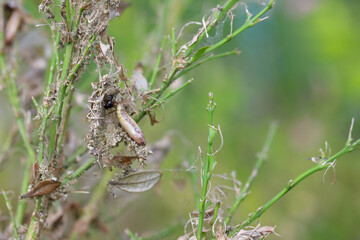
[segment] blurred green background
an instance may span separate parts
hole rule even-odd
[[[217,106],[215,114],[215,124],[220,124],[224,139],[224,146],[216,156],[217,163],[216,174],[236,172],[239,179],[245,182],[253,166],[256,153],[261,149],[270,123],[275,120],[280,124],[269,154],[269,159],[256,180],[250,194],[237,212],[233,222],[239,223],[283,188],[288,181],[314,164],[307,158],[319,155],[319,149],[324,147],[327,140],[333,154],[341,149],[346,141],[351,118],[355,118],[354,137],[360,137],[360,116],[359,112],[360,94],[360,30],[358,18],[360,2],[353,0],[289,0],[276,2],[275,6],[269,13],[270,18],[245,31],[218,52],[223,52],[238,48],[243,54],[209,62],[184,76],[184,81],[194,77],[194,82],[165,105],[165,116],[161,123],[151,127],[147,119],[140,123],[149,142],[159,139],[169,130],[176,129],[191,142],[194,151],[200,146],[205,149],[207,138],[207,116],[206,107],[210,90],[214,93]],[[360,221],[360,153],[356,152],[337,160],[336,172],[331,168],[324,177],[322,172],[309,177],[267,211],[258,221],[263,225],[277,225],[276,231],[285,239],[360,239],[359,225]],[[155,0],[147,1],[134,0],[121,17],[113,20],[109,28],[109,34],[114,37],[119,60],[130,72],[138,61],[151,65],[156,57],[153,53],[158,47],[160,39],[159,33],[168,34],[173,26],[177,33],[182,25],[190,21],[198,21],[220,2],[211,0],[183,1],[172,0],[166,1]],[[123,199],[110,197],[99,206],[102,213],[100,217],[108,226],[111,232],[101,238],[114,239],[127,228],[140,234],[161,229],[172,224],[188,220],[189,214],[195,207],[190,179],[184,171],[165,171],[160,186],[155,190],[138,195],[124,208]],[[188,146],[175,137],[174,147],[168,158],[161,164],[162,169],[177,169],[187,156]],[[18,180],[12,180],[19,164],[7,164],[0,174],[1,188],[19,190]],[[8,134],[11,118],[9,105],[1,104],[2,118],[0,136]],[[235,11],[234,28],[239,27],[244,19],[244,6],[239,6]],[[32,14],[38,17],[37,6],[40,1],[25,1],[25,8]],[[255,14],[261,7],[257,1],[246,1],[250,11]],[[225,25],[209,41],[215,41],[216,37],[228,35],[229,28]],[[102,234],[93,229],[91,236],[96,240]],[[82,86],[86,95],[90,84],[84,80]],[[77,114],[77,118],[86,119],[86,110]],[[87,132],[86,123],[79,131],[84,137]],[[175,239],[184,232],[181,227],[171,239]],[[6,103],[5,94],[1,91],[1,101]],[[185,185],[179,188],[178,180],[183,180]],[[183,37],[190,39],[192,33],[188,32]],[[88,74],[83,79],[97,79]],[[212,186],[216,186],[218,178],[212,180]],[[274,235],[268,239],[278,239]]]

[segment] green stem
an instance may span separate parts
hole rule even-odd
[[[90,159],[82,165],[70,175],[65,178],[64,181],[62,181],[61,187],[66,185],[66,184],[72,180],[73,180],[79,177],[87,170],[92,167],[95,162],[95,158],[92,158]]]
[[[234,50],[232,51],[226,52],[221,54],[213,55],[208,56],[208,57],[197,62],[198,61],[192,62],[190,61],[188,65],[180,72],[175,76],[178,78],[182,76],[198,66],[203,64],[209,61],[220,58],[225,57],[232,55],[239,55],[241,52],[238,50]]]
[[[311,175],[317,172],[327,168],[331,166],[331,165],[335,160],[348,153],[358,149],[360,145],[360,138],[352,144],[347,145],[341,150],[337,153],[327,159],[322,161],[316,165],[297,176],[294,180],[289,181],[289,183],[277,194],[265,204],[259,208],[255,212],[251,213],[249,218],[237,227],[231,232],[229,236],[232,237],[242,229],[250,224],[259,217],[276,202],[297,185],[305,179]]]
[[[75,66],[72,70],[68,77],[68,81],[71,82],[71,81],[75,75],[75,74],[83,62],[85,58],[86,57],[88,52],[92,46],[93,43],[97,36],[97,34],[95,33],[90,40],[89,43],[83,53],[82,56]]]
[[[202,229],[205,215],[206,207],[206,197],[208,189],[208,184],[210,180],[213,168],[215,164],[211,149],[213,144],[213,140],[217,132],[218,131],[214,129],[213,125],[213,112],[214,114],[216,104],[213,101],[213,95],[211,92],[209,95],[210,101],[207,109],[208,111],[209,122],[208,127],[209,134],[208,135],[207,153],[204,166],[202,166],[202,171],[201,175],[202,183],[202,189],[199,204],[199,221],[197,233],[197,240],[201,240],[203,236],[203,232]]]
[[[96,34],[94,34],[83,54],[81,58],[72,70],[68,76],[70,69],[72,53],[73,51],[74,41],[67,45],[66,46],[64,59],[61,76],[60,75],[59,85],[61,89],[60,94],[57,99],[56,104],[56,118],[51,130],[51,135],[49,147],[49,156],[53,156],[58,141],[61,134],[58,130],[59,130],[62,122],[62,113],[68,86],[73,83],[71,81],[75,74],[78,69],[81,65],[92,44],[96,37]],[[85,171],[91,167],[95,161],[93,158],[92,158],[64,180],[61,185],[63,186],[70,181],[78,177]],[[37,221],[35,217],[36,213],[41,209],[41,202],[40,204],[33,213],[33,216],[30,222],[29,229],[27,233],[27,240],[33,239],[37,236],[36,229]],[[25,202],[24,200],[19,202]]]
[[[165,96],[161,99],[160,99],[158,103],[156,103],[150,107],[152,108],[150,109],[154,109],[155,108],[164,102],[168,99],[170,98],[182,90],[187,86],[193,81],[193,79],[189,79],[191,80],[186,81],[183,85],[176,89],[171,91],[172,92],[170,92]]]
[[[172,82],[182,75],[195,67],[196,67],[200,64],[196,64],[188,70],[186,67],[189,66],[194,63],[191,58],[187,66],[182,68],[178,67],[173,67],[170,74],[167,79],[163,84],[158,92],[155,93],[154,97],[147,102],[143,108],[144,110],[140,112],[136,119],[138,120],[142,118],[146,115],[146,112],[157,100],[169,86]],[[270,0],[267,6],[254,17],[249,19],[238,29],[233,33],[214,45],[210,46],[203,52],[202,56],[214,50],[223,45],[239,34],[246,29],[251,27],[255,25],[259,21],[258,19],[269,10],[270,10],[273,4],[274,0]],[[215,18],[207,27],[207,31],[210,31],[217,23],[230,9],[238,0],[229,0],[225,5],[220,12]],[[199,42],[206,36],[205,31],[203,31],[198,37],[196,42],[195,42],[190,46],[187,49],[185,53],[185,58],[192,54],[194,49]],[[226,53],[208,57],[210,58],[204,60],[204,62],[208,61],[212,59],[224,56],[230,53]],[[200,55],[196,60],[200,58]]]
[[[218,213],[220,206],[221,202],[216,202],[214,210],[213,218],[211,224],[211,229],[213,229],[215,223],[218,215]],[[214,236],[212,236],[212,239],[216,239],[216,237]]]
[[[173,68],[170,75],[160,88],[159,91],[156,92],[154,97],[149,100],[145,105],[143,109],[139,114],[134,120],[137,122],[138,122],[146,115],[146,111],[151,107],[169,86],[176,78],[175,77],[176,74],[179,70],[179,68]]]
[[[270,127],[263,147],[261,151],[257,156],[257,159],[254,167],[247,181],[236,198],[234,202],[228,212],[228,215],[225,220],[225,225],[227,225],[230,221],[231,220],[233,215],[238,208],[239,206],[247,196],[249,192],[249,190],[255,179],[256,178],[259,171],[267,159],[270,146],[278,126],[275,122]]]
[[[53,80],[56,63],[58,54],[58,50],[57,48],[59,44],[60,39],[60,35],[59,31],[56,35],[55,43],[53,49],[53,51],[50,62],[50,66],[48,79],[43,102],[42,121],[42,122],[39,128],[39,143],[38,150],[39,148],[38,159],[38,163],[41,164],[43,160],[44,148],[44,141],[47,122],[50,116],[49,111],[49,103],[48,103],[50,95],[51,87]]]
[[[36,212],[39,212],[41,209],[41,197],[38,197],[36,200],[36,210],[34,211],[30,220],[30,225],[29,225],[25,239],[26,240],[31,240],[36,239],[36,234],[37,236],[40,230],[39,229],[38,223],[39,224],[37,220]]]
[[[149,236],[145,237],[141,237],[142,240],[154,240],[165,239],[169,239],[169,235],[170,236],[175,233],[182,229],[185,223],[181,222],[173,225],[171,225],[165,228],[160,231],[154,233]]]
[[[73,155],[66,160],[65,165],[68,166],[74,163],[75,163],[77,158],[82,155],[87,151],[87,147],[86,146],[82,146],[78,148],[74,154],[75,155]]]
[[[13,225],[13,230],[14,236],[16,240],[19,240],[18,229],[18,224],[17,224],[14,216],[11,202],[8,197],[7,194],[4,190],[1,190],[3,196],[7,207],[9,212],[10,218]]]
[[[239,28],[230,35],[229,35],[220,41],[213,45],[207,48],[202,55],[204,55],[213,51],[219,47],[223,45],[228,42],[242,32],[247,29],[254,26],[255,24],[259,22],[260,17],[263,15],[272,8],[274,0],[270,0],[266,7],[260,11],[257,15],[252,18],[247,19],[245,23]]]
[[[2,77],[5,81],[6,85],[6,90],[15,118],[17,125],[27,153],[27,158],[23,174],[23,178],[20,193],[23,194],[27,192],[30,176],[30,170],[32,165],[35,161],[36,156],[26,132],[26,128],[21,111],[20,100],[17,87],[16,86],[15,77],[17,73],[15,65],[11,71],[7,70],[8,69],[5,62],[4,56],[0,54],[0,65],[3,70]],[[19,201],[17,205],[16,217],[16,221],[19,226],[22,222],[23,218],[25,214],[26,206],[26,201]]]
[[[149,90],[151,90],[155,81],[156,77],[158,73],[160,62],[162,57],[162,53],[165,45],[166,43],[167,38],[165,36],[162,41],[161,45],[156,61],[154,68],[149,84]]]
[[[64,58],[61,75],[59,81],[58,86],[62,87],[61,88],[59,92],[60,93],[57,98],[56,105],[56,115],[55,124],[53,124],[51,131],[51,136],[49,145],[48,154],[51,158],[53,156],[54,150],[57,144],[57,142],[56,144],[58,133],[57,135],[57,130],[59,129],[62,117],[62,112],[65,94],[68,84],[65,80],[70,67],[72,53],[74,42],[72,42],[66,46]]]
[[[229,0],[222,8],[220,12],[215,16],[212,17],[214,18],[211,22],[206,28],[206,31],[202,31],[200,35],[197,37],[197,41],[196,41],[190,45],[187,49],[185,53],[185,58],[189,56],[193,53],[193,51],[198,44],[206,35],[206,32],[208,32],[212,30],[217,24],[228,12],[234,5],[234,4],[238,2],[238,0]]]

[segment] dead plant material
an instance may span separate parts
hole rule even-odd
[[[37,183],[31,190],[24,194],[19,197],[19,200],[26,198],[31,198],[33,197],[46,195],[51,193],[55,191],[61,184],[61,182],[53,180],[54,179],[47,179]]]
[[[126,176],[120,178],[116,180],[112,180],[108,182],[109,187],[115,187],[120,189],[124,191],[136,193],[146,191],[150,189],[160,180],[162,173],[161,171],[139,171],[141,172],[132,173]]]

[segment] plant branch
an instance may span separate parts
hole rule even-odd
[[[242,188],[239,194],[230,208],[228,212],[228,215],[225,220],[225,225],[227,225],[230,221],[231,220],[233,215],[238,208],[239,206],[247,196],[250,188],[258,174],[259,171],[267,159],[268,158],[268,154],[270,147],[278,126],[277,123],[272,123],[269,129],[266,139],[265,143],[260,153],[257,154],[257,157],[255,165],[248,179],[245,184]]]
[[[212,16],[212,20],[210,24],[206,26],[206,31],[202,31],[200,35],[198,36],[196,41],[191,44],[187,49],[185,53],[185,57],[187,57],[191,55],[194,51],[195,48],[200,41],[206,36],[206,32],[208,32],[212,30],[217,24],[228,12],[238,1],[239,0],[229,0],[221,9],[218,13],[217,15],[216,13]]]
[[[57,47],[59,44],[60,38],[60,34],[59,31],[56,35],[55,44],[54,42],[53,50],[50,62],[50,66],[48,79],[43,102],[42,121],[42,122],[39,128],[39,143],[38,150],[39,148],[38,159],[38,163],[41,164],[43,160],[44,148],[44,141],[47,122],[50,116],[51,112],[51,110],[49,114],[49,103],[48,103],[50,95],[51,87],[53,80],[56,63],[58,54],[58,50]]]
[[[11,221],[13,225],[13,229],[14,237],[16,240],[19,240],[18,230],[18,226],[17,224],[14,216],[11,202],[8,197],[6,192],[3,190],[1,190],[1,192],[4,198],[6,205],[8,209]]]
[[[231,232],[229,236],[233,236],[245,227],[249,225],[258,218],[268,209],[276,202],[302,181],[313,174],[317,172],[328,168],[332,166],[332,165],[336,160],[344,155],[360,148],[360,138],[354,142],[347,145],[341,150],[335,154],[328,158],[323,158],[321,162],[297,176],[294,180],[290,180],[289,182],[282,190],[266,203],[255,211],[256,212],[251,213],[249,218],[237,227]]]
[[[197,240],[201,240],[203,236],[203,231],[202,229],[205,215],[206,207],[206,199],[208,188],[208,184],[210,180],[215,162],[214,157],[212,151],[213,140],[216,135],[218,131],[213,125],[213,114],[215,110],[216,104],[213,100],[213,95],[210,91],[209,96],[209,103],[207,108],[209,120],[208,129],[209,132],[208,135],[207,153],[204,164],[202,160],[201,176],[202,188],[199,204],[199,220],[197,232]]]
[[[191,62],[180,72],[175,76],[178,78],[187,73],[193,69],[209,61],[220,58],[225,57],[232,55],[238,55],[242,52],[236,49],[235,50],[219,54],[213,55],[208,56],[207,58],[203,59],[200,61]]]
[[[1,79],[5,80],[6,88],[7,95],[11,105],[20,134],[27,152],[27,159],[24,170],[22,183],[20,193],[23,194],[27,192],[30,176],[30,172],[31,166],[35,161],[36,156],[29,139],[26,133],[26,129],[23,117],[21,111],[20,100],[17,87],[16,85],[15,78],[17,75],[17,70],[15,65],[13,65],[11,70],[9,70],[5,62],[5,58],[1,53],[0,58],[0,65],[2,70],[2,74]],[[26,201],[19,201],[17,205],[16,217],[16,221],[19,226],[22,222],[26,208]]]
[[[201,56],[197,56],[197,59],[211,52],[230,41],[231,40],[239,34],[245,30],[252,27],[256,24],[264,20],[259,18],[272,8],[274,1],[275,0],[270,0],[269,2],[264,9],[261,10],[258,14],[251,18],[251,15],[248,15],[248,17],[244,24],[236,30],[231,34],[227,36],[215,44],[211,46],[207,47],[205,47],[203,52],[202,52]]]
[[[152,108],[150,109],[153,109],[157,107],[168,99],[170,98],[182,90],[187,86],[194,80],[192,79],[191,79],[187,81],[182,85],[178,88],[174,90],[173,90],[170,92],[156,103],[150,107]]]
[[[162,41],[161,45],[156,61],[154,68],[149,84],[149,90],[151,90],[155,81],[156,77],[158,73],[160,63],[162,56],[163,50],[166,43],[167,39],[165,36]]]
[[[87,170],[92,167],[95,162],[95,158],[92,158],[90,159],[82,165],[70,175],[65,178],[62,182],[61,187],[66,185],[69,182],[79,177]]]

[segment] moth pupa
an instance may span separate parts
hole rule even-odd
[[[140,145],[145,145],[146,141],[143,133],[141,129],[137,124],[130,116],[126,111],[124,106],[120,103],[118,103],[117,106],[117,112],[116,110],[118,121],[119,119],[120,124],[130,137]]]

